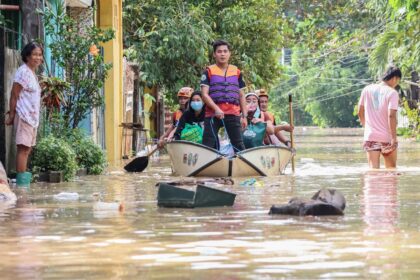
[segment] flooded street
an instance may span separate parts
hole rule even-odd
[[[257,186],[239,186],[240,182],[248,178],[234,178],[235,185],[222,188],[237,193],[234,207],[190,209],[157,208],[155,182],[172,179],[169,160],[164,155],[159,162],[151,161],[147,172],[129,175],[115,169],[108,175],[82,177],[73,182],[58,184],[34,183],[29,190],[19,190],[19,199],[16,207],[8,208],[0,207],[0,274],[2,279],[204,279],[272,279],[283,278],[324,279],[350,278],[417,279],[420,274],[420,218],[420,196],[419,187],[420,163],[420,144],[400,139],[398,172],[369,172],[365,155],[361,147],[362,129],[305,129],[299,128],[295,138],[298,152],[296,160],[296,172],[293,176],[289,167],[286,175],[269,178],[257,178]],[[268,211],[273,204],[284,204],[293,196],[309,198],[321,187],[340,189],[348,202],[343,217],[315,217],[269,216]],[[79,194],[62,198],[54,196],[62,192],[70,192]],[[121,202],[124,207],[122,212],[119,208]]]

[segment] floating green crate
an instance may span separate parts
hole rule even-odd
[[[212,188],[202,185],[197,185],[196,192],[177,187],[166,183],[160,183],[158,193],[158,206],[161,207],[193,208],[198,207],[212,207],[233,206],[236,194]]]

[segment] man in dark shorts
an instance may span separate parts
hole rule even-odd
[[[219,149],[218,133],[221,126],[225,128],[235,152],[240,151],[245,149],[242,137],[242,126],[246,125],[246,119],[243,117],[247,115],[245,96],[243,90],[246,86],[243,79],[241,71],[235,66],[229,64],[230,53],[230,46],[226,41],[218,40],[213,43],[213,57],[215,58],[216,64],[209,66],[203,73],[201,79],[201,89],[203,100],[206,104],[203,138],[203,144],[212,148]]]
[[[402,74],[399,68],[395,67],[390,67],[385,73],[381,83],[368,85],[362,91],[358,107],[358,113],[360,121],[364,128],[364,149],[367,153],[367,157],[370,168],[380,168],[380,154],[384,156],[385,168],[396,168],[397,150],[398,145],[396,132],[398,103],[399,99],[398,93],[395,89],[401,79]]]

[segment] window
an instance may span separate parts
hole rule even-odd
[[[9,48],[16,49],[20,49],[22,41],[21,30],[21,12],[13,10],[2,10],[1,13],[4,22],[3,23],[0,28],[3,29],[4,35],[5,45]],[[20,5],[20,0],[1,0],[2,4],[7,5]]]

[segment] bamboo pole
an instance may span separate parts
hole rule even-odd
[[[293,121],[294,120],[293,115],[292,97],[291,93],[290,95],[289,93],[289,122],[291,126],[294,126]],[[291,130],[290,133],[291,148],[293,149],[294,147],[294,143],[293,130]],[[295,170],[295,160],[293,155],[292,160],[292,171],[294,174]]]

